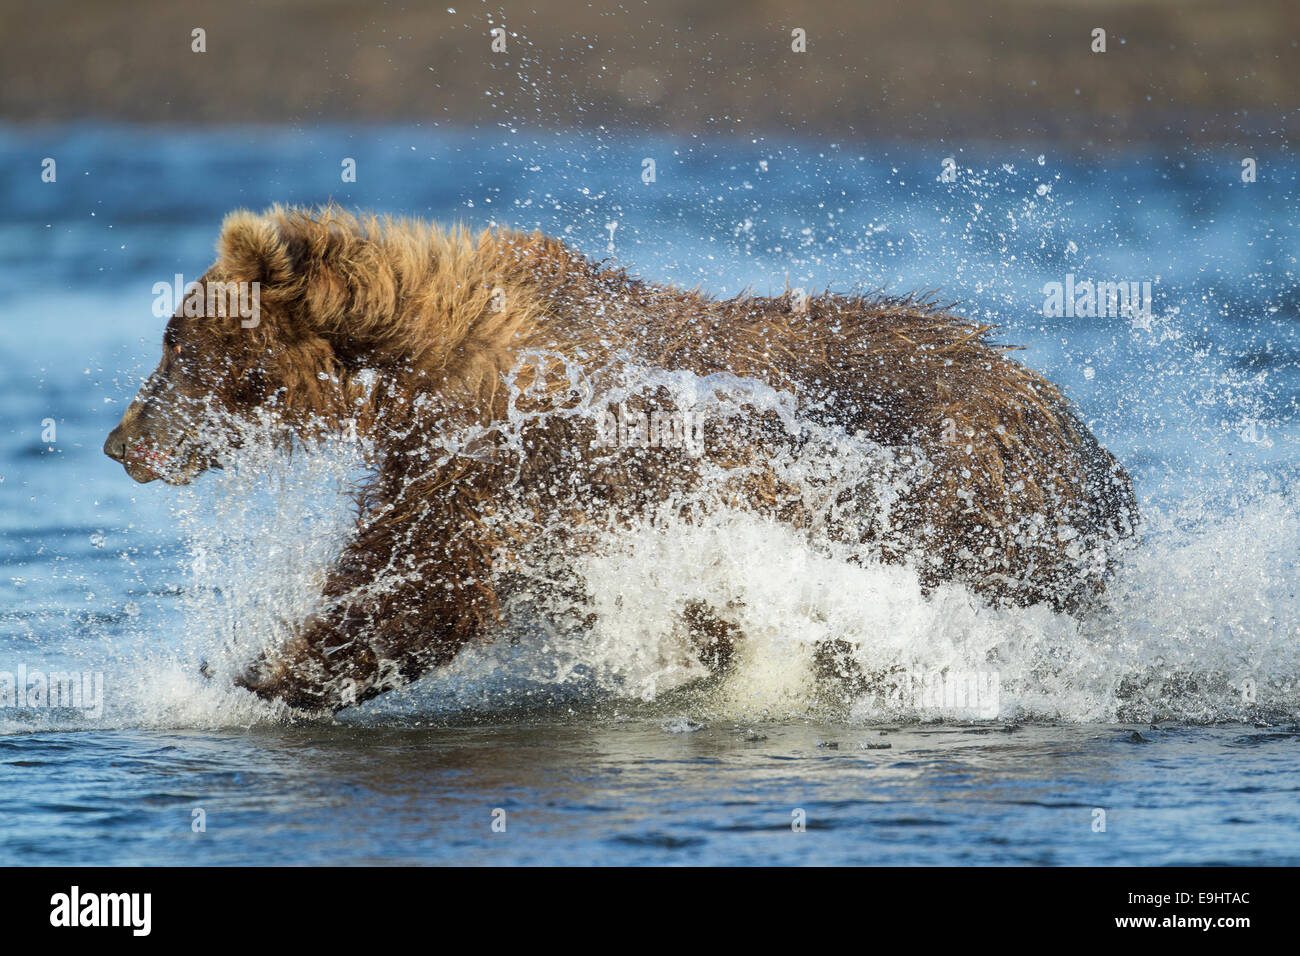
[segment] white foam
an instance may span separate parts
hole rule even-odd
[[[495,642],[467,649],[451,666],[341,719],[368,720],[507,712],[598,702],[618,710],[668,701],[728,720],[780,719],[829,713],[859,722],[972,716],[961,708],[929,706],[900,690],[943,675],[996,674],[997,707],[976,715],[1007,720],[1239,719],[1300,714],[1300,652],[1294,562],[1300,550],[1300,496],[1292,489],[1260,487],[1250,496],[1146,514],[1143,539],[1114,578],[1105,606],[1081,621],[1043,607],[990,609],[959,584],[924,593],[914,570],[736,509],[702,508],[688,522],[677,507],[603,536],[591,552],[569,556],[563,567],[530,569],[539,584],[560,573],[575,574],[590,598],[580,609],[524,601]],[[352,512],[345,493],[360,468],[362,448],[335,444],[300,450],[291,459],[251,441],[230,466],[177,493],[174,518],[190,543],[191,583],[182,603],[183,632],[171,646],[129,659],[118,675],[111,721],[140,726],[239,726],[284,718],[284,711],[231,686],[230,676],[261,648],[273,644],[315,607],[322,577],[349,534]],[[834,489],[869,478],[885,489],[907,470],[882,466],[881,448],[791,419],[785,397],[725,380],[685,382],[675,377],[671,386],[727,415],[742,404],[778,409],[809,442],[781,465],[782,478],[801,484],[809,501],[834,502]],[[708,682],[681,618],[688,602],[708,604],[743,634],[733,666],[722,680]],[[865,683],[845,699],[847,685],[817,678],[817,647],[843,641]],[[196,672],[201,657],[217,674],[209,681]],[[593,626],[574,623],[595,611]]]

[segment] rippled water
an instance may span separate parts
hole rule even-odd
[[[1237,156],[1134,153],[1081,162],[1035,148],[960,154],[958,183],[938,182],[945,150],[896,145],[673,141],[388,129],[168,131],[75,127],[0,131],[5,165],[33,172],[0,183],[0,672],[78,670],[104,677],[103,714],[0,706],[0,860],[7,862],[801,862],[1294,863],[1300,854],[1300,636],[1295,408],[1299,389],[1294,160],[1264,157],[1258,183],[1241,184]],[[410,689],[331,722],[294,725],[235,690],[199,679],[196,665],[239,632],[262,632],[299,615],[349,522],[339,490],[355,470],[337,448],[293,461],[251,461],[183,489],[134,485],[98,448],[158,353],[162,321],[151,316],[153,283],[201,273],[228,208],[330,199],[392,212],[541,228],[652,277],[732,295],[745,287],[937,289],[1026,349],[1020,357],[1059,383],[1134,475],[1146,521],[1143,541],[1114,583],[1109,610],[1082,623],[1038,609],[988,612],[957,588],[925,599],[905,570],[840,562],[735,515],[710,526],[632,535],[583,570],[597,598],[623,610],[591,635],[556,634],[534,621]],[[808,678],[800,654],[821,637],[849,638],[873,654],[931,668],[997,669],[1001,679],[995,717],[985,720],[840,695]],[[738,672],[717,686],[697,686],[661,640],[673,601],[699,588],[744,597],[752,643]],[[1154,283],[1152,320],[1042,317],[1043,283],[1079,277]],[[358,183],[338,181],[343,156],[357,158]],[[44,156],[58,158],[58,183],[39,182]],[[641,182],[642,158],[657,158],[657,182]],[[493,808],[506,811],[506,833],[491,832]],[[206,833],[191,832],[194,809],[206,811]],[[791,831],[793,810],[806,811],[806,833]]]
[[[834,864],[1293,865],[1300,861],[1296,830],[1298,731],[1166,726],[1157,730],[1094,726],[854,727],[793,721],[681,731],[673,720],[572,718],[533,724],[417,729],[389,726],[355,729],[328,726],[11,735],[0,741],[6,776],[23,776],[21,794],[6,797],[0,851],[7,861],[107,864],[626,863]],[[206,832],[193,832],[195,808],[203,810]],[[1097,808],[1106,808],[1105,831],[1094,830]]]

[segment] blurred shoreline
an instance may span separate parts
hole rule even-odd
[[[1256,146],[1287,141],[1299,125],[1300,5],[1291,0],[1255,0],[1242,4],[1197,0],[1033,0],[784,3],[773,0],[530,2],[371,5],[357,0],[113,0],[50,0],[39,5],[3,0],[0,122],[23,125],[84,121],[177,125],[244,124],[311,127],[327,124],[417,124],[427,128],[586,129],[713,137],[1064,142],[1102,149],[1142,142]],[[1106,52],[1092,52],[1097,28],[1106,30]],[[794,52],[794,30],[804,31],[806,51]],[[203,52],[195,52],[195,29],[202,30]]]

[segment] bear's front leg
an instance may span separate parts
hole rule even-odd
[[[236,685],[252,691],[268,701],[279,701],[297,709],[314,712],[333,712],[361,702],[382,692],[379,682],[380,661],[369,644],[348,636],[345,624],[331,615],[312,617],[281,647],[261,655],[241,674],[235,678]]]
[[[459,650],[498,622],[497,596],[491,580],[491,545],[475,536],[480,524],[468,510],[454,501],[439,501],[437,493],[397,502],[362,528],[329,575],[323,593],[328,606],[308,619],[284,645],[259,657],[235,682],[262,697],[308,711],[329,712],[352,706],[413,681],[426,672],[451,660]]]

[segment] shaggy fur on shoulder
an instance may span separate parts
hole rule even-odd
[[[105,446],[137,480],[189,481],[223,452],[195,437],[216,409],[228,421],[268,409],[301,434],[354,427],[375,447],[374,475],[358,497],[358,527],[324,585],[320,610],[277,652],[255,662],[240,681],[256,693],[310,710],[338,709],[413,679],[493,632],[510,585],[542,554],[591,547],[598,531],[652,515],[667,502],[690,501],[747,509],[889,561],[912,561],[927,586],[959,580],[991,603],[1037,603],[1075,612],[1102,589],[1119,543],[1133,534],[1137,510],[1126,473],[1086,429],[1054,386],[989,341],[990,327],[972,324],[924,300],[836,295],[716,298],[646,282],[588,260],[555,239],[501,230],[474,235],[419,222],[277,206],[263,213],[235,212],[225,220],[207,281],[260,283],[260,316],[254,328],[221,319],[173,317],[165,331],[163,360]],[[814,487],[791,480],[778,463],[821,451],[810,434],[793,434],[777,411],[760,407],[704,425],[703,453],[602,443],[599,416],[582,403],[594,395],[600,414],[675,409],[671,388],[619,391],[621,408],[599,404],[638,368],[760,382],[797,403],[802,421],[888,451],[892,465],[862,461],[856,480]],[[719,609],[683,608],[695,631],[726,630]],[[891,495],[880,495],[881,468],[896,468]]]

